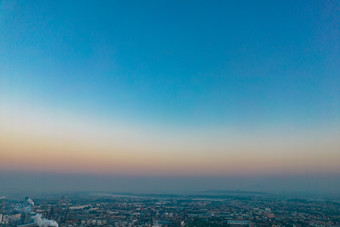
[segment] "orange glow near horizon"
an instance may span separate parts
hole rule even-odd
[[[113,127],[109,124],[105,127],[86,121],[78,121],[74,118],[60,119],[56,116],[31,114],[27,113],[24,119],[14,114],[2,114],[0,120],[0,148],[1,152],[0,167],[3,170],[42,171],[74,173],[117,174],[148,175],[250,175],[276,173],[333,172],[340,173],[338,162],[340,158],[339,150],[340,144],[336,134],[332,132],[312,135],[293,134],[272,135],[268,133],[246,135],[226,133],[222,130],[213,131],[209,130],[193,131],[187,131],[183,133],[164,133],[160,130],[141,130],[141,127]]]

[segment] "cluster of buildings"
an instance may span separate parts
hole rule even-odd
[[[0,226],[38,226],[42,227],[55,226],[67,227],[80,226],[97,226],[120,227],[138,226],[142,227],[191,226],[292,226],[340,226],[340,203],[336,201],[289,199],[280,199],[260,197],[233,197],[226,199],[178,196],[159,196],[155,195],[141,196],[122,195],[118,196],[86,195],[72,195],[56,199],[36,199],[35,204],[27,198],[23,201],[7,200],[3,199],[0,217]]]

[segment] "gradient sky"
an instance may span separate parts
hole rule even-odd
[[[340,175],[340,94],[339,1],[110,1],[30,1],[0,1],[0,171],[21,171],[84,174],[163,176],[249,176],[309,174]]]

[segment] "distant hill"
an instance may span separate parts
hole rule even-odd
[[[250,191],[236,190],[208,190],[204,191],[201,191],[197,194],[214,195],[260,195],[258,196],[265,195],[270,195],[270,193],[254,191]]]

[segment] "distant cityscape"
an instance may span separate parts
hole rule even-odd
[[[142,227],[198,226],[293,226],[340,226],[340,200],[318,199],[286,198],[263,193],[256,193],[234,192],[225,194],[189,195],[133,194],[114,194],[92,193],[67,194],[60,196],[48,196],[44,198],[36,198],[24,197],[20,200],[1,197],[1,203],[0,226],[15,226],[22,227],[37,226],[41,227],[56,226],[64,227],[81,226],[94,226],[123,227],[138,226]]]
[[[201,1],[175,0],[0,0],[0,227],[247,227],[340,227],[340,0],[241,0],[205,0]]]

